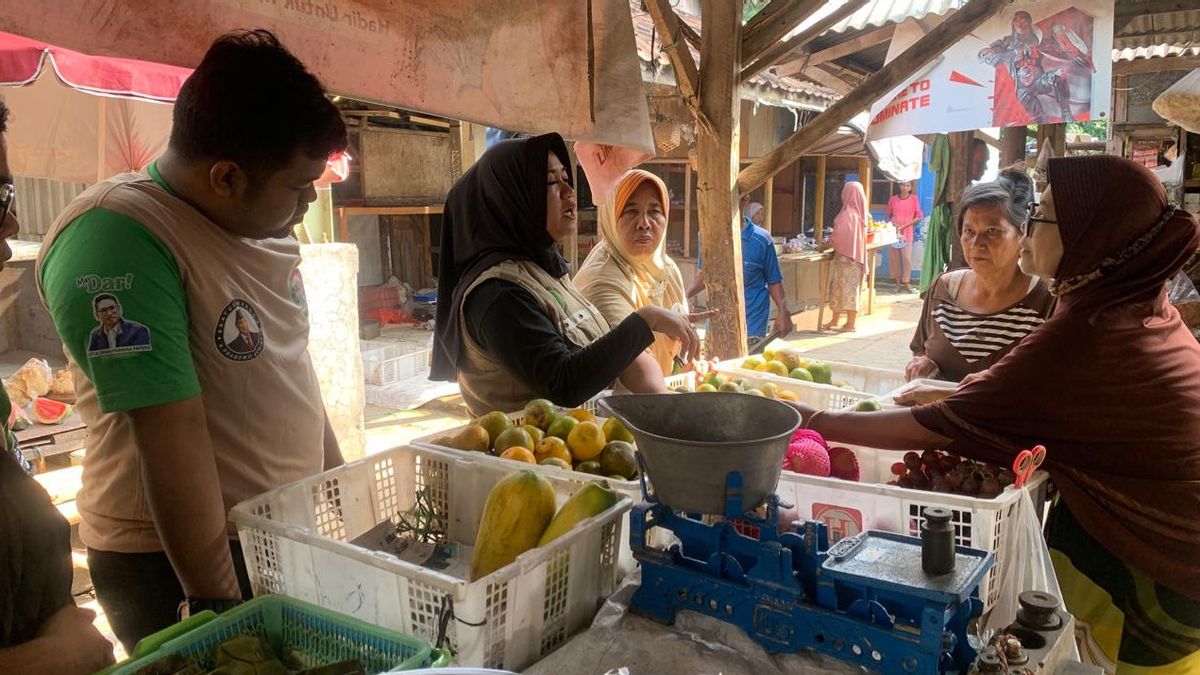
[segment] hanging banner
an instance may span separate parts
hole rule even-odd
[[[922,134],[1102,119],[1109,117],[1113,34],[1113,1],[1088,0],[1046,0],[1035,2],[1017,0],[942,53],[903,86],[871,107],[870,139],[912,134]],[[888,62],[916,42],[945,17],[928,16],[923,21],[909,19],[897,27],[889,48]]]

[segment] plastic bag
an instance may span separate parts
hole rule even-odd
[[[1191,133],[1200,133],[1200,69],[1196,69],[1183,77],[1157,97],[1152,104],[1152,109],[1165,119],[1182,127]]]
[[[1006,530],[999,540],[1004,543],[996,552],[1001,592],[988,617],[987,628],[1000,630],[1012,623],[1019,608],[1018,597],[1022,592],[1029,590],[1045,591],[1061,599],[1062,594],[1055,575],[1049,551],[1038,515],[1041,499],[1036,507],[1029,491],[1025,489],[1021,499],[1017,504],[1017,512],[1006,517],[1001,526]]]
[[[1168,282],[1167,287],[1169,300],[1179,312],[1184,323],[1195,337],[1200,340],[1200,293],[1186,273],[1181,272]]]

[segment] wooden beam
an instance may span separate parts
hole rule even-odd
[[[973,131],[968,131],[948,133],[950,160],[950,168],[946,186],[946,196],[951,205],[952,223],[957,223],[958,207],[963,192],[970,182],[970,159],[973,143]],[[951,248],[951,258],[949,262],[949,269],[958,269],[966,266],[961,241],[956,230],[952,225]]]
[[[1200,56],[1170,56],[1166,57],[1115,62],[1112,67],[1113,76],[1122,75],[1153,73],[1177,70],[1191,70],[1200,67]]]
[[[1016,127],[1002,128],[1000,136],[1000,167],[1005,168],[1017,164],[1023,164],[1026,156],[1027,127]]]
[[[723,308],[723,312],[711,319],[708,335],[708,355],[723,358],[739,357],[746,353],[746,329],[738,198],[733,189],[738,163],[740,102],[737,94],[741,23],[743,0],[703,0],[704,29],[702,35],[700,86],[702,92],[701,110],[712,123],[712,129],[698,132],[697,149],[699,163],[697,192],[698,213],[708,306]]]
[[[865,5],[868,0],[850,0],[834,12],[798,34],[770,48],[751,64],[743,68],[739,78],[741,82],[745,82],[772,65],[796,51],[800,49],[838,23]],[[746,58],[743,62],[750,60]]]
[[[898,56],[864,81],[862,85],[836,102],[772,151],[741,171],[737,186],[739,193],[744,194],[754,189],[802,156],[806,150],[883,96],[902,84],[921,68],[1011,2],[1011,0],[970,0],[967,4],[930,31]]]
[[[782,40],[794,29],[824,5],[824,0],[773,0],[744,26],[742,41],[742,63],[754,61],[768,49]]]
[[[773,232],[773,204],[774,180],[773,177],[766,182],[764,189],[764,196],[763,200],[764,210],[764,221],[768,232]]]
[[[685,258],[691,258],[692,227],[691,216],[691,212],[693,185],[693,172],[690,163],[683,163],[684,177],[684,220],[683,224],[684,232],[684,245],[683,249]]]
[[[684,20],[680,20],[679,25],[680,31],[685,40],[695,49],[699,50],[701,41],[700,33]]]
[[[711,123],[705,118],[701,108],[698,95],[699,75],[696,64],[688,47],[681,38],[681,21],[671,8],[668,0],[645,0],[645,6],[652,18],[656,29],[663,39],[662,51],[666,52],[674,70],[677,87],[686,105],[696,118],[701,129],[711,127]]]
[[[859,181],[863,186],[866,199],[866,207],[868,212],[870,211],[872,194],[872,168],[870,156],[860,156],[858,159],[858,167]]]
[[[824,221],[825,189],[827,166],[827,156],[821,154],[817,159],[816,182],[814,189],[814,238],[818,245],[824,242]]]
[[[1037,139],[1037,143],[1038,153],[1040,154],[1043,147],[1048,144],[1053,157],[1057,158],[1066,157],[1066,124],[1042,124],[1038,126]]]
[[[804,71],[801,75],[804,77],[835,91],[843,96],[848,94],[854,90],[858,84],[849,82],[842,77],[829,71],[823,66],[819,66]]]
[[[895,23],[868,32],[854,38],[813,53],[808,58],[808,66],[816,65],[848,56],[863,50],[891,40],[895,30]]]

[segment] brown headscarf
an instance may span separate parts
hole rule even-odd
[[[1165,298],[1165,284],[1200,247],[1200,231],[1192,215],[1168,207],[1163,186],[1150,171],[1130,161],[1110,156],[1050,159],[1048,174],[1064,250],[1053,289],[1060,297],[1054,315],[986,373],[942,402],[913,409],[920,424],[952,440],[952,452],[1004,465],[1011,463],[1017,451],[1041,443],[1048,451],[1046,465],[1073,514],[1089,534],[1127,564],[1184,595],[1200,600],[1200,347]]]

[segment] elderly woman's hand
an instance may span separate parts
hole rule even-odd
[[[688,363],[700,355],[700,340],[687,317],[677,312],[652,305],[647,305],[637,310],[637,314],[643,318],[653,332],[664,334],[679,341],[680,345],[679,357],[684,363]]]
[[[910,381],[921,378],[936,378],[939,373],[938,365],[934,361],[923,354],[914,356],[906,366],[905,371],[905,377],[906,381]]]
[[[706,320],[721,313],[720,307],[703,311],[689,313],[685,315],[688,321],[692,323],[698,323]]]

